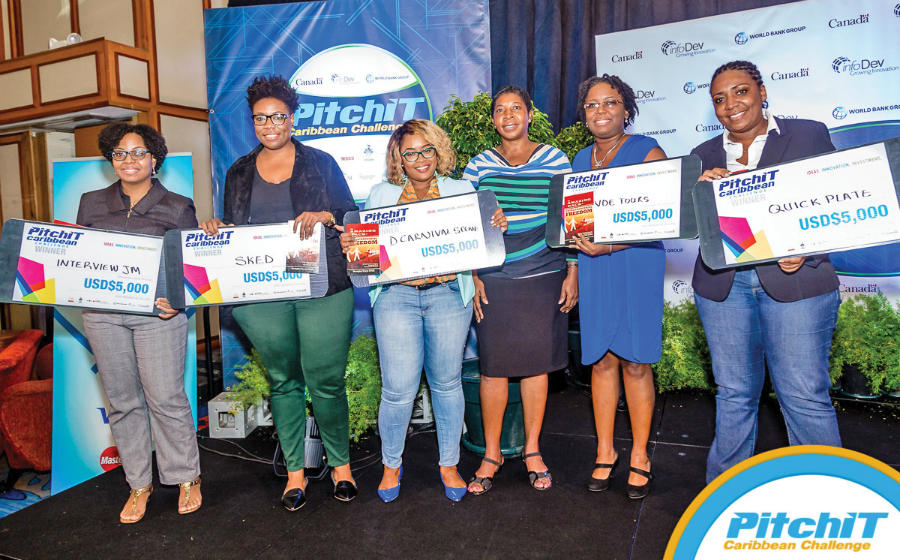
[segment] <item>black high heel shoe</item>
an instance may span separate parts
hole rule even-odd
[[[617,456],[613,463],[594,463],[594,469],[605,468],[610,469],[606,477],[602,479],[595,478],[591,475],[587,487],[590,492],[602,492],[608,490],[612,481],[616,467],[619,461],[619,457]]]
[[[642,485],[626,484],[626,492],[629,498],[636,500],[638,499],[642,499],[649,494],[650,486],[653,476],[650,471],[648,471],[631,466],[629,466],[629,471],[630,471],[643,476],[647,478],[647,481]]]
[[[304,506],[306,502],[305,490],[298,488],[291,488],[284,492],[281,498],[281,505],[287,510],[292,512],[298,510]],[[308,480],[305,480],[305,484],[308,484]]]
[[[358,494],[358,488],[354,483],[348,480],[336,481],[334,477],[334,473],[332,470],[331,474],[331,478],[334,485],[333,496],[336,500],[344,502],[349,502],[356,498]]]

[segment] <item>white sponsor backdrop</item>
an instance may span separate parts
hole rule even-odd
[[[597,36],[595,42],[598,75],[606,73],[618,75],[636,91],[640,113],[631,131],[654,136],[670,157],[689,153],[693,147],[723,131],[716,117],[709,97],[709,81],[716,67],[731,60],[748,60],[758,65],[767,91],[770,111],[778,117],[814,119],[826,123],[838,149],[900,136],[900,4],[895,0],[809,0],[782,5]],[[891,246],[831,255],[841,276],[843,294],[881,292],[893,300],[900,300],[900,247]],[[666,300],[679,301],[691,295],[690,282],[697,249],[696,241],[667,242]]]

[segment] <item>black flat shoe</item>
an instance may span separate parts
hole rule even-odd
[[[611,484],[617,464],[620,458],[617,456],[613,463],[608,464],[604,463],[594,463],[594,469],[605,468],[610,469],[606,477],[602,479],[595,478],[591,475],[587,487],[590,492],[602,492],[608,490]]]
[[[631,466],[630,465],[629,470],[630,471],[643,476],[647,478],[647,482],[641,485],[626,484],[626,492],[629,498],[636,500],[645,498],[649,494],[650,484],[653,478],[651,472]]]
[[[299,488],[293,488],[286,491],[281,498],[281,505],[287,510],[292,512],[298,510],[304,506],[306,502],[306,497],[304,491]]]
[[[334,485],[333,496],[335,499],[343,502],[349,502],[355,499],[358,494],[358,487],[352,482],[347,480],[335,481],[334,474],[332,471],[331,475],[332,481]]]

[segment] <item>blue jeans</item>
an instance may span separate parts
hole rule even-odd
[[[453,466],[458,464],[464,412],[464,399],[461,381],[461,365],[472,316],[472,304],[463,307],[457,281],[423,290],[400,284],[390,285],[381,292],[374,306],[374,321],[382,374],[382,394],[378,419],[384,465],[395,469],[401,465],[406,436],[415,397],[418,391],[423,364],[430,389],[439,447],[439,466]]]
[[[695,294],[695,300],[707,337],[717,386],[715,435],[707,460],[707,483],[732,466],[752,456],[757,438],[759,401],[764,381],[766,364],[785,422],[790,445],[813,444],[841,446],[835,411],[830,398],[829,355],[840,299],[838,290],[794,302],[779,302],[771,298],[760,285],[756,270],[737,270],[730,293],[724,301],[716,302]]]

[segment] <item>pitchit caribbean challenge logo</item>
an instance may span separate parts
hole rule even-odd
[[[794,446],[763,453],[734,466],[708,485],[690,505],[673,531],[664,558],[677,560],[686,559],[829,558],[895,558],[900,545],[900,472],[873,458],[854,451],[829,446]]]

